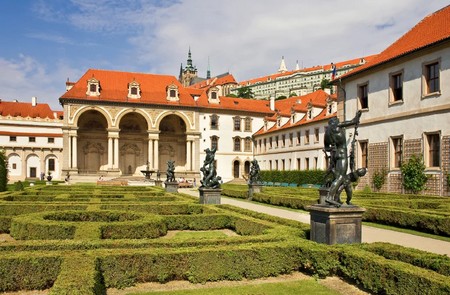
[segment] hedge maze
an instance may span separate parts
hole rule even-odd
[[[0,292],[5,291],[48,289],[50,294],[106,294],[106,288],[122,288],[142,282],[167,282],[173,280],[188,280],[194,283],[202,283],[207,281],[251,279],[278,275],[300,270],[320,277],[339,275],[352,280],[375,293],[386,294],[450,294],[450,261],[448,257],[381,244],[327,246],[308,241],[309,226],[293,221],[265,215],[226,205],[199,205],[197,199],[186,195],[165,193],[163,189],[156,187],[133,187],[77,186],[32,186],[25,191],[11,192],[0,195],[0,233],[9,233],[15,240],[0,242]],[[189,230],[194,231],[209,231],[230,229],[237,234],[232,236],[183,239],[170,238],[167,232]]]

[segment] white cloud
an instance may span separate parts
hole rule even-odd
[[[22,102],[31,101],[31,96],[37,96],[40,103],[48,103],[54,109],[62,109],[59,105],[58,98],[65,92],[65,78],[68,74],[72,77],[80,77],[82,71],[74,69],[63,63],[58,62],[49,70],[43,65],[29,56],[21,55],[15,60],[8,60],[0,58],[0,67],[3,71],[0,71],[0,99],[10,101],[16,99]]]

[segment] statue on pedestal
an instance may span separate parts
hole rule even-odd
[[[167,166],[166,177],[166,182],[176,182],[175,177],[174,171],[175,171],[174,161],[169,160],[167,163],[168,168]]]
[[[352,183],[358,180],[362,176],[366,174],[366,168],[355,169],[355,146],[358,127],[361,115],[361,111],[358,111],[355,117],[351,120],[342,122],[336,117],[329,119],[328,126],[325,133],[324,142],[324,151],[329,161],[329,166],[327,171],[325,184],[322,186],[328,190],[325,202],[336,207],[340,207],[342,203],[340,197],[342,190],[346,190],[347,198],[346,203],[351,206],[352,190]],[[347,144],[345,127],[355,126],[351,147],[350,156],[347,152]],[[349,163],[351,172],[347,174]]]
[[[215,164],[215,156],[216,148],[215,148],[211,150],[208,148],[204,151],[206,152],[206,156],[204,161],[203,166],[200,170],[203,174],[203,178],[204,179],[200,180],[201,184],[200,188],[216,189],[220,188],[221,184],[221,177],[217,175]]]
[[[260,168],[257,160],[255,159],[251,162],[251,166],[249,174],[249,179],[248,183],[251,184],[258,184],[261,182],[259,172],[260,174]]]

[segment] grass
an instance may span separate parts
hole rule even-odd
[[[212,239],[223,238],[221,239],[229,237],[223,231],[217,230],[213,230],[209,231],[182,231],[178,232],[173,236],[169,238],[172,240],[178,241],[195,240]]]
[[[327,287],[321,285],[316,281],[312,279],[304,280],[274,283],[266,283],[255,285],[250,285],[230,287],[220,287],[196,289],[171,291],[162,291],[139,293],[128,293],[128,295],[143,295],[148,294],[152,295],[156,294],[167,295],[189,295],[193,294],[198,295],[274,295],[297,294],[302,294],[309,295],[307,294],[322,295],[336,295],[341,293],[328,289]]]

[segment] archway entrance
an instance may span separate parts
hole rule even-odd
[[[77,166],[79,170],[79,174],[95,174],[103,168],[106,169],[108,157],[107,130],[108,125],[105,117],[100,112],[93,110],[89,110],[82,114],[78,120],[77,142],[78,146],[77,157],[78,161]]]
[[[159,166],[160,171],[166,171],[167,167],[167,161],[171,160],[175,162],[175,167],[177,171],[184,170],[186,163],[186,127],[185,123],[179,116],[175,115],[167,115],[161,122],[159,128],[160,132],[159,137]]]
[[[248,176],[250,172],[250,161],[245,161],[244,166],[244,174]]]
[[[236,159],[233,163],[233,174],[234,178],[239,178],[240,176],[240,162],[237,160]]]
[[[119,135],[119,167],[122,172],[122,175],[132,175],[134,174],[141,175],[139,167],[145,166],[148,160],[148,146],[147,123],[144,117],[137,113],[128,113],[120,120],[119,127],[120,130]]]

